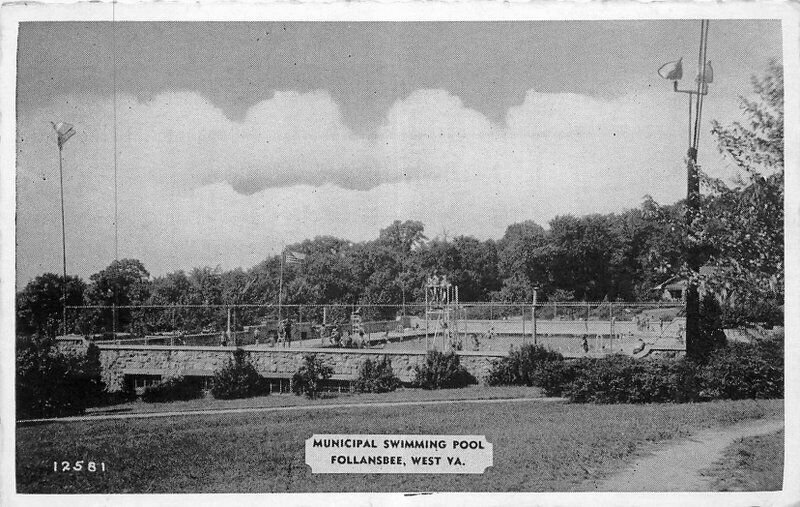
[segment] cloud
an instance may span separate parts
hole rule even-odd
[[[465,106],[459,98],[442,90],[419,90],[393,104],[373,136],[358,136],[344,124],[339,107],[327,92],[282,91],[251,108],[242,121],[232,121],[208,100],[193,92],[164,93],[144,102],[122,95],[117,102],[116,172],[118,176],[120,257],[139,257],[154,274],[198,265],[251,266],[285,244],[326,233],[358,241],[371,238],[394,219],[421,219],[434,237],[444,227],[452,234],[469,234],[484,238],[500,236],[508,224],[530,218],[544,223],[556,214],[613,211],[637,205],[646,193],[668,202],[680,199],[685,191],[683,159],[686,143],[684,110],[671,94],[655,93],[602,100],[581,95],[528,92],[522,103],[509,109],[502,125]],[[58,196],[58,157],[49,121],[68,120],[79,132],[64,149],[69,271],[86,275],[105,267],[113,257],[114,211],[113,102],[105,97],[78,94],[18,115],[18,277],[22,282],[44,271],[60,271],[60,212]],[[728,118],[734,113],[710,103],[706,118]],[[707,170],[725,170],[709,149]]]

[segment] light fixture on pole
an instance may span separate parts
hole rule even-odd
[[[709,20],[701,20],[700,41],[698,59],[698,70],[693,89],[680,89],[677,82],[683,78],[682,59],[665,64],[657,71],[662,78],[673,81],[673,92],[689,94],[689,125],[688,132],[689,146],[687,154],[687,203],[686,220],[688,239],[686,257],[686,264],[690,274],[687,281],[686,298],[686,353],[691,357],[696,357],[702,349],[699,339],[699,295],[697,283],[694,276],[700,269],[700,258],[696,240],[693,236],[694,224],[700,209],[700,191],[697,161],[699,138],[704,97],[709,93],[708,85],[713,82],[713,68],[707,58],[707,48]]]
[[[62,244],[63,277],[62,282],[62,334],[67,335],[66,316],[67,294],[66,250],[65,233],[65,219],[64,196],[63,173],[63,146],[75,133],[74,126],[64,122],[54,123],[50,122],[57,135],[57,142],[59,153],[60,190],[61,206]]]

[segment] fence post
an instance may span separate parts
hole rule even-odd
[[[425,346],[426,351],[429,350],[429,337],[428,339],[429,331],[429,304],[428,291],[426,286],[425,295],[425,307],[424,311],[425,319],[425,338],[426,348]]]
[[[522,343],[524,346],[526,342],[525,327],[525,307],[523,306],[521,307],[522,323]]]
[[[466,306],[464,308],[464,327],[465,341],[466,341],[468,334],[468,310]]]

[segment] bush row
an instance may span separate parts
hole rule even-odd
[[[532,345],[524,346],[507,357],[495,362],[487,380],[493,385],[527,385],[541,387],[546,395],[567,397],[574,402],[617,403],[687,402],[717,399],[783,398],[784,373],[783,368],[783,339],[776,339],[749,344],[733,343],[715,350],[704,365],[685,359],[649,359],[639,360],[623,355],[615,355],[603,358],[583,358],[575,360],[565,360],[559,356]]]
[[[425,389],[435,389],[458,388],[477,383],[477,380],[460,363],[459,356],[454,352],[444,353],[434,350],[427,353],[424,364],[415,366],[415,378],[412,385]]]
[[[563,356],[559,353],[538,345],[527,344],[518,349],[512,348],[508,357],[495,362],[487,380],[490,385],[513,385],[542,386],[543,379],[541,377],[543,366],[563,360]]]
[[[253,365],[247,359],[246,351],[239,349],[225,367],[215,374],[212,390],[213,397],[223,399],[240,398],[268,394],[268,386],[266,380],[258,374]],[[432,350],[427,355],[424,363],[416,367],[413,386],[428,389],[459,388],[478,382],[460,363],[459,358],[453,351],[446,354]],[[385,356],[375,360],[367,359],[361,364],[358,376],[353,385],[354,391],[362,393],[381,393],[395,390],[402,384],[394,373],[389,359]],[[313,354],[305,354],[302,364],[292,378],[292,389],[295,394],[314,399],[320,395],[326,382],[333,375],[333,369],[323,361]],[[144,401],[167,401],[188,399],[201,396],[200,388],[181,378],[165,381],[146,389],[142,397]]]
[[[490,385],[516,385],[539,386],[548,396],[564,396],[575,402],[614,403],[684,402],[716,399],[779,398],[784,394],[783,338],[748,344],[733,343],[715,350],[704,365],[685,359],[653,359],[637,360],[628,356],[616,355],[600,359],[586,358],[566,360],[559,354],[539,346],[528,345],[512,350],[509,356],[495,362],[487,380]],[[112,396],[106,392],[100,376],[99,348],[91,344],[85,355],[61,354],[50,342],[31,342],[18,347],[16,388],[18,417],[25,418],[62,416],[82,413],[88,407],[126,399],[125,394]],[[214,397],[222,400],[269,394],[268,383],[248,360],[246,351],[237,349],[226,365],[215,374],[211,390]],[[425,389],[457,388],[476,383],[476,379],[461,365],[457,354],[431,351],[416,369],[413,386]],[[382,393],[396,389],[401,384],[386,356],[380,359],[363,361],[353,387],[356,392]],[[293,378],[293,389],[296,394],[316,398],[334,371],[314,354],[308,354]],[[202,386],[196,381],[180,377],[168,379],[145,390],[141,398],[148,402],[187,400],[202,396]]]
[[[122,392],[114,394],[106,392],[100,376],[99,348],[91,344],[86,355],[62,354],[50,341],[38,343],[32,342],[19,348],[17,384],[18,416],[24,418],[63,416],[83,413],[86,407],[135,399],[136,395],[132,384],[126,383]],[[214,375],[210,393],[217,399],[232,399],[269,394],[269,382],[259,374],[244,349],[237,349],[230,360]],[[417,367],[412,385],[425,389],[456,388],[478,382],[460,363],[459,358],[453,351],[447,354],[432,351],[425,357],[425,362]],[[361,364],[358,376],[353,385],[354,392],[362,393],[385,393],[396,389],[402,384],[394,372],[388,357],[384,356],[379,359],[367,359]],[[171,377],[144,389],[141,397],[144,402],[165,402],[195,399],[203,396],[203,384],[195,378]],[[333,369],[313,354],[306,354],[298,371],[292,376],[292,387],[295,394],[315,398],[321,393],[325,383],[333,375]]]

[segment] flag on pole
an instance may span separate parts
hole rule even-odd
[[[659,67],[658,73],[661,77],[668,80],[677,81],[681,79],[683,75],[682,64],[682,57],[677,61],[675,61],[664,64],[660,69]]]
[[[300,264],[306,258],[306,254],[298,252],[287,250],[285,253],[285,260],[286,264]]]
[[[75,134],[74,126],[68,123],[62,122],[55,124],[51,123],[57,134],[58,146],[60,150],[66,142]]]

